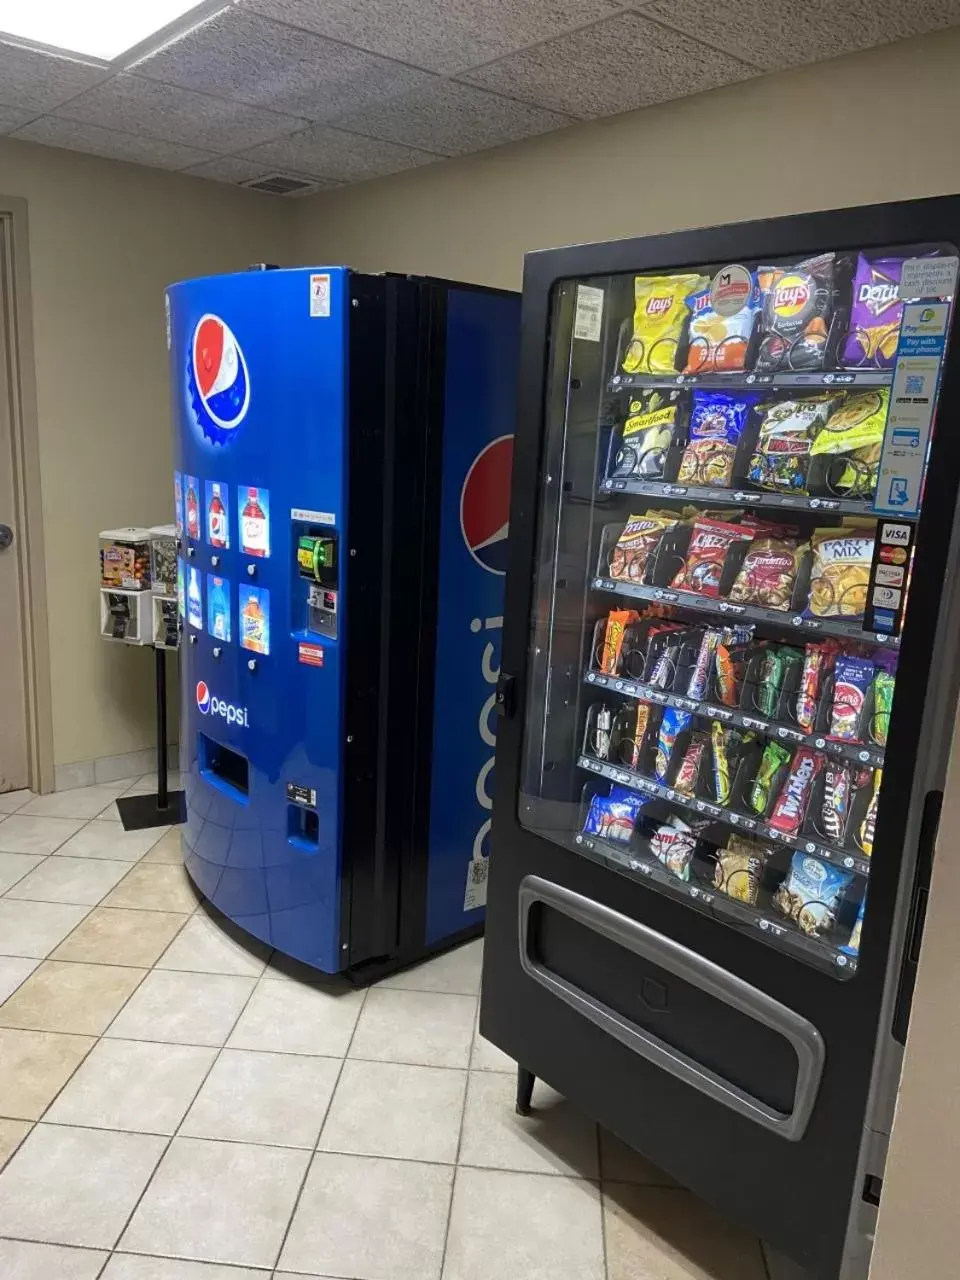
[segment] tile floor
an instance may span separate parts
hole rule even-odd
[[[297,981],[273,965],[268,948],[230,936],[200,906],[182,869],[176,831],[122,832],[114,802],[121,792],[150,789],[150,778],[36,797],[24,792],[0,796],[0,1272],[4,1280],[281,1280],[315,1276],[365,1280],[768,1280],[761,1244],[745,1236],[538,1082],[533,1116],[520,1120],[513,1111],[514,1064],[478,1034],[476,1019],[482,944],[476,941],[359,992],[338,983]]]

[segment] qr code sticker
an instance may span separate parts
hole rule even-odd
[[[915,374],[913,375],[908,375],[906,379],[905,394],[912,396],[923,394],[924,384],[924,376]]]
[[[471,858],[468,864],[464,902],[464,912],[486,906],[489,863],[489,857],[481,857],[476,859]]]

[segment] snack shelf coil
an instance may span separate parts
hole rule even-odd
[[[660,889],[709,916],[757,932],[785,951],[821,963],[825,962],[848,975],[855,974],[858,962],[857,957],[824,940],[809,937],[787,921],[781,923],[759,910],[699,884],[683,881],[669,873],[652,854],[646,854],[630,846],[579,832],[573,839],[573,849],[615,869],[656,883]]]
[[[584,675],[584,683],[592,687],[609,689],[615,693],[663,706],[672,706],[709,719],[755,731],[790,745],[804,745],[828,755],[873,768],[883,767],[884,753],[882,748],[862,743],[846,743],[831,740],[820,734],[805,734],[801,730],[779,724],[761,716],[747,714],[719,703],[700,701],[665,691],[641,682],[605,674],[591,670]]]
[[[876,519],[870,503],[864,500],[835,498],[791,493],[787,494],[769,493],[751,489],[685,485],[661,481],[626,478],[606,478],[601,482],[600,491],[602,496],[618,493],[625,493],[662,499],[685,500],[706,504],[710,506],[759,507],[790,513],[810,513],[849,514]]]
[[[748,372],[701,374],[615,374],[609,379],[608,390],[614,393],[630,389],[699,387],[712,390],[757,388],[822,390],[831,387],[869,388],[892,385],[894,371],[875,369],[842,369],[829,371],[788,371],[772,374],[759,374]]]
[[[720,597],[709,597],[667,587],[651,586],[598,576],[591,582],[594,589],[626,598],[643,600],[662,605],[671,605],[716,618],[764,623],[813,638],[827,636],[854,640],[895,649],[900,648],[900,637],[862,629],[860,621],[846,621],[837,618],[819,619],[788,611],[775,610],[754,605],[742,605]]]
[[[865,877],[870,875],[870,859],[802,836],[787,836],[762,820],[747,814],[741,813],[700,798],[687,796],[634,771],[598,759],[582,753],[578,759],[578,767],[645,794],[681,807],[696,817],[707,818],[724,824],[733,830],[817,857],[823,861]]]

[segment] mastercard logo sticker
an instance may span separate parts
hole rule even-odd
[[[893,546],[881,546],[879,553],[879,561],[884,564],[901,565],[906,564],[907,556],[906,548]]]

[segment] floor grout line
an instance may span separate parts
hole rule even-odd
[[[456,1149],[453,1167],[454,1171],[451,1179],[449,1200],[444,1231],[440,1265],[440,1276],[442,1280],[446,1264],[455,1195],[457,1190],[458,1173],[462,1148],[467,1104],[470,1088],[470,1069],[469,1065],[472,1060],[475,1040],[478,1033],[479,995],[474,1015],[466,1076],[461,1107]]]
[[[349,1056],[370,988],[364,990],[363,995],[344,1055],[320,1125],[311,1155],[307,1162],[305,1170],[273,1264],[273,1272],[277,1270],[304,1192],[309,1175],[319,1150],[319,1144],[342,1077],[344,1068]]]
[[[204,909],[200,898],[191,910],[147,907],[140,904],[103,906],[112,889],[97,903],[56,903],[51,905],[85,908],[82,918],[44,957],[21,957],[34,963],[34,973],[43,964],[81,928],[94,911],[137,911],[150,910],[180,917],[176,931],[164,945],[159,957],[149,965],[110,965],[138,971],[139,980],[123,1001],[100,1035],[89,1036],[84,1033],[54,1031],[49,1028],[8,1028],[40,1035],[67,1035],[92,1040],[91,1044],[36,1120],[13,1117],[9,1119],[27,1126],[26,1134],[8,1160],[7,1169],[40,1124],[47,1130],[55,1128],[81,1129],[94,1132],[131,1135],[136,1134],[165,1141],[154,1143],[161,1151],[111,1246],[65,1245],[61,1247],[105,1253],[104,1261],[97,1274],[102,1278],[114,1257],[129,1255],[148,1258],[173,1258],[177,1256],[121,1248],[124,1236],[150,1190],[174,1142],[179,1139],[197,1143],[244,1146],[305,1154],[305,1166],[272,1264],[232,1263],[207,1261],[213,1266],[262,1274],[265,1280],[277,1274],[296,1219],[302,1208],[307,1184],[319,1156],[331,1155],[360,1160],[388,1161],[393,1164],[417,1164],[449,1170],[449,1196],[443,1230],[440,1270],[441,1278],[447,1266],[454,1204],[462,1168],[485,1172],[519,1175],[525,1178],[555,1179],[597,1187],[601,1220],[602,1275],[609,1278],[610,1261],[608,1251],[606,1210],[610,1195],[618,1185],[630,1187],[640,1186],[685,1193],[681,1187],[662,1188],[653,1183],[639,1183],[624,1179],[607,1178],[600,1129],[594,1124],[594,1142],[596,1146],[596,1178],[570,1169],[532,1171],[464,1160],[465,1120],[473,1086],[485,1077],[512,1075],[513,1067],[500,1071],[472,1066],[480,1034],[476,1015],[465,1039],[468,1043],[465,1064],[457,1066],[369,1057],[354,1052],[370,991],[381,990],[396,993],[454,996],[479,1000],[478,992],[446,991],[415,987],[382,987],[375,983],[363,988],[344,1054],[316,1054],[273,1048],[266,1044],[253,1048],[228,1044],[257,992],[271,982],[295,982],[298,986],[338,995],[327,977],[319,976],[317,982],[303,982],[272,967],[278,953],[271,949],[258,974],[219,973],[205,969],[170,969],[161,967],[162,960],[194,916]],[[319,1148],[348,1062],[378,1063],[385,1066],[411,1067],[460,1072],[464,1078],[455,1153],[451,1161],[394,1155],[381,1155],[366,1151],[326,1151]],[[240,1138],[186,1135],[183,1131],[187,1118],[218,1064],[229,1053],[278,1054],[282,1057],[313,1059],[339,1063],[313,1144],[289,1145],[278,1142],[252,1141]],[[160,1134],[132,1128],[118,1129],[100,1125],[70,1122],[62,1123],[50,1119],[51,1110],[66,1088],[71,1084],[100,1044],[107,1040],[117,1043],[125,1042],[172,1046],[197,1047],[212,1051],[210,1061],[190,1097],[173,1132]],[[153,972],[216,977],[240,977],[249,981],[250,988],[221,1043],[214,1045],[193,1045],[190,1041],[153,1039],[109,1034],[111,1028],[146,980]],[[109,965],[108,960],[57,960],[61,964]],[[128,870],[118,885],[143,862],[150,849],[128,865]],[[762,1273],[769,1276],[769,1266],[761,1242],[754,1246],[760,1250]],[[51,1241],[26,1237],[2,1236],[7,1239],[50,1245]],[[42,856],[37,868],[51,857],[59,856],[55,850]],[[12,898],[7,900],[29,904],[38,900]],[[96,816],[82,824],[81,831],[100,818]],[[439,1236],[440,1212],[434,1222]],[[538,1193],[530,1192],[535,1202]],[[1,815],[0,823],[9,815]]]
[[[252,986],[221,1045],[213,1057],[209,1066],[192,1097],[174,1133],[170,1135],[159,1157],[114,1242],[110,1249],[109,1255],[100,1274],[105,1270],[148,1191],[180,1130],[187,1114],[194,1103],[220,1057],[228,1039],[235,1029],[258,986],[256,981]],[[203,1046],[210,1048],[215,1046]]]

